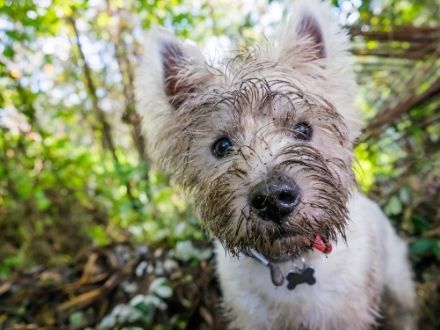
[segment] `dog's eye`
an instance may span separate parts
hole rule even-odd
[[[229,154],[232,148],[232,143],[229,138],[225,137],[218,139],[212,146],[212,151],[215,157],[220,158],[221,158]]]
[[[312,134],[313,131],[311,125],[305,122],[299,122],[301,123],[297,123],[293,129],[294,134],[296,139],[306,141],[310,141]]]

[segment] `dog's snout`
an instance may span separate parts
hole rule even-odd
[[[292,212],[299,203],[300,195],[299,188],[294,181],[283,177],[276,177],[261,182],[253,187],[250,193],[250,204],[261,218],[279,223]]]

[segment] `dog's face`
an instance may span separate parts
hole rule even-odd
[[[311,248],[314,238],[318,235],[327,240],[336,240],[338,236],[344,237],[344,229],[347,219],[347,201],[354,182],[351,164],[352,142],[359,129],[352,116],[353,79],[347,66],[350,62],[345,54],[344,35],[324,36],[318,18],[307,12],[298,12],[297,17],[291,20],[280,40],[278,46],[238,56],[223,69],[208,67],[201,56],[195,49],[182,44],[163,31],[154,32],[146,49],[156,44],[157,56],[149,58],[143,65],[148,66],[136,81],[140,112],[145,118],[145,126],[154,158],[181,184],[190,190],[202,218],[210,232],[218,238],[232,254],[254,248],[271,259],[295,256]]]

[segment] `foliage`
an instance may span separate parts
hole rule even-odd
[[[80,255],[72,262],[55,270],[33,270],[7,280],[0,285],[0,298],[1,316],[2,328],[22,329],[32,320],[36,324],[51,328],[83,329],[89,327],[100,329],[184,329],[190,323],[211,328],[213,324],[220,324],[219,318],[215,316],[215,311],[206,312],[207,307],[214,308],[219,302],[219,292],[215,285],[211,246],[205,242],[192,243],[187,241],[181,241],[187,247],[179,251],[180,247],[165,250],[161,248],[151,250],[144,245],[116,244],[93,248]],[[9,318],[3,317],[10,312]],[[201,318],[200,311],[205,313]]]
[[[139,58],[143,30],[159,23],[184,38],[189,38],[203,45],[205,52],[214,59],[221,55],[212,49],[233,49],[237,43],[252,42],[263,32],[270,37],[282,16],[288,13],[288,4],[282,1],[252,1],[126,0],[0,0],[0,253],[0,297],[11,290],[2,285],[21,272],[71,265],[92,246],[105,246],[128,241],[177,252],[172,257],[182,264],[197,267],[198,261],[208,257],[209,251],[192,250],[190,241],[207,239],[197,219],[180,190],[150,164],[134,102],[133,79]],[[439,325],[434,312],[440,305],[438,285],[440,254],[440,92],[439,27],[440,7],[436,0],[408,1],[332,0],[342,22],[348,26],[354,43],[353,53],[357,55],[356,70],[360,87],[358,105],[368,125],[356,149],[357,163],[355,167],[361,188],[379,202],[401,232],[408,237],[424,313],[421,322],[434,327]],[[142,326],[156,322],[151,313],[163,307],[169,283],[158,279],[150,290],[118,300],[119,307],[108,306],[108,315],[101,320],[101,327],[137,315]],[[79,307],[68,319],[73,329],[85,319]],[[163,325],[186,324],[187,314],[180,319],[160,320]],[[0,309],[0,328],[8,316]]]

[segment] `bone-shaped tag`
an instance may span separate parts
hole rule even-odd
[[[289,290],[293,290],[298,285],[304,283],[308,283],[306,284],[312,285],[316,283],[316,280],[314,276],[314,269],[309,267],[298,273],[293,272],[289,272],[287,276],[286,276],[288,283],[287,287]]]

